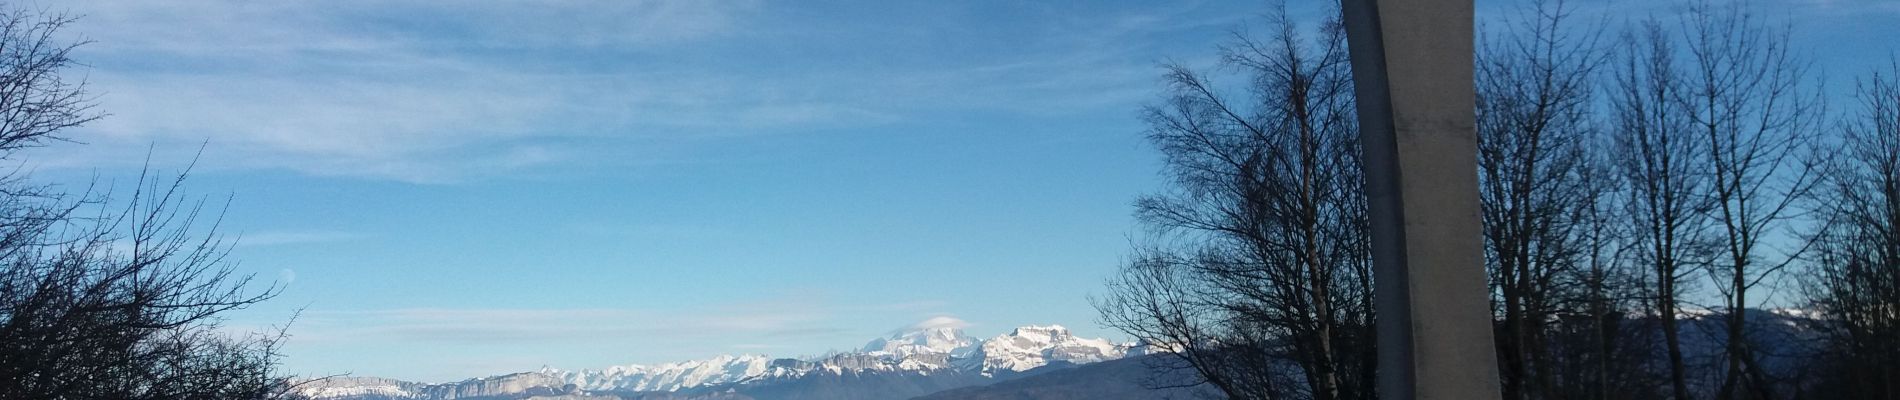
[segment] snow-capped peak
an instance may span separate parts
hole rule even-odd
[[[918,354],[930,354],[937,353],[948,354],[953,357],[963,357],[975,350],[976,339],[965,334],[961,328],[967,326],[967,322],[951,317],[936,317],[894,332],[889,337],[872,340],[863,349],[864,353],[876,355],[888,355],[902,358]]]
[[[1024,371],[1057,362],[1084,364],[1121,358],[1126,352],[1125,348],[1105,339],[1089,339],[1077,338],[1066,328],[1059,325],[1019,327],[1010,333],[984,341],[979,351],[982,357],[971,359],[969,366],[988,376],[1000,371]]]
[[[1038,326],[1032,325],[1016,328],[1009,336],[1041,343],[1052,343],[1072,339],[1073,336],[1066,327],[1059,325]]]
[[[529,384],[568,390],[599,391],[675,391],[731,385],[748,385],[820,374],[842,375],[869,372],[930,375],[972,373],[995,378],[997,373],[1018,372],[1058,363],[1083,364],[1122,358],[1133,345],[1118,345],[1107,340],[1078,338],[1061,325],[1024,326],[987,340],[973,339],[961,330],[970,324],[952,317],[936,317],[893,332],[887,337],[871,341],[861,351],[806,358],[772,358],[760,355],[723,355],[707,359],[662,364],[613,366],[596,370],[565,370],[544,366],[537,372],[435,385],[372,378],[325,380],[300,391],[320,399],[349,398],[353,396],[430,397],[436,392],[461,393],[465,385],[487,385],[498,380],[510,380],[508,385],[495,386],[505,389]]]
[[[589,370],[565,372],[544,367],[543,372],[559,376],[564,380],[584,389],[624,389],[650,391],[668,391],[700,386],[735,382],[764,374],[770,365],[772,358],[758,355],[722,355],[710,359],[651,365],[626,365],[609,367],[602,370]]]

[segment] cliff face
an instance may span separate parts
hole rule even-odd
[[[439,384],[426,384],[382,378],[362,377],[337,377],[317,379],[299,383],[297,392],[303,396],[319,399],[356,400],[459,399],[579,398],[590,397],[567,397],[578,396],[573,387],[556,376],[534,372],[529,372]]]
[[[430,385],[422,390],[422,397],[432,399],[458,399],[500,396],[533,396],[540,395],[551,396],[569,393],[572,389],[560,377],[534,372],[527,372],[486,378],[465,380],[460,382]]]
[[[403,399],[414,398],[427,385],[385,378],[365,377],[332,377],[304,381],[293,383],[296,392],[302,396],[319,399]]]

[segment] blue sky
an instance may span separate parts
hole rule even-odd
[[[93,41],[76,54],[107,118],[71,133],[83,143],[30,152],[28,163],[46,180],[131,179],[149,152],[156,168],[177,170],[204,146],[189,188],[212,198],[232,197],[221,229],[242,239],[233,252],[242,269],[288,284],[281,298],[232,316],[237,328],[279,323],[301,308],[284,361],[291,372],[447,380],[552,366],[574,368],[675,361],[739,352],[789,356],[852,348],[893,329],[940,315],[962,318],[974,335],[996,335],[1018,325],[1061,323],[1086,336],[1117,336],[1098,327],[1086,299],[1118,265],[1133,231],[1129,202],[1161,186],[1156,155],[1143,142],[1135,110],[1158,94],[1158,61],[1175,60],[1207,68],[1226,32],[1258,22],[1266,2],[795,2],[709,1],[401,2],[146,2],[66,1],[45,7],[86,15],[67,32]],[[1791,10],[1798,37],[1837,88],[1890,55],[1900,8],[1884,0],[1782,0],[1763,3],[1768,10]],[[1589,13],[1667,13],[1657,2],[1580,2]],[[1495,15],[1514,1],[1483,0],[1480,15]]]

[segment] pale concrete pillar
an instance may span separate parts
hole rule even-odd
[[[1499,398],[1492,328],[1483,264],[1476,168],[1473,63],[1473,0],[1341,0],[1348,34],[1362,133],[1377,288],[1379,388],[1382,399],[1486,400]]]

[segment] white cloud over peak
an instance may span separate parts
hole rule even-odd
[[[910,327],[914,330],[937,329],[961,329],[969,327],[971,324],[966,321],[950,316],[936,316],[915,324]]]

